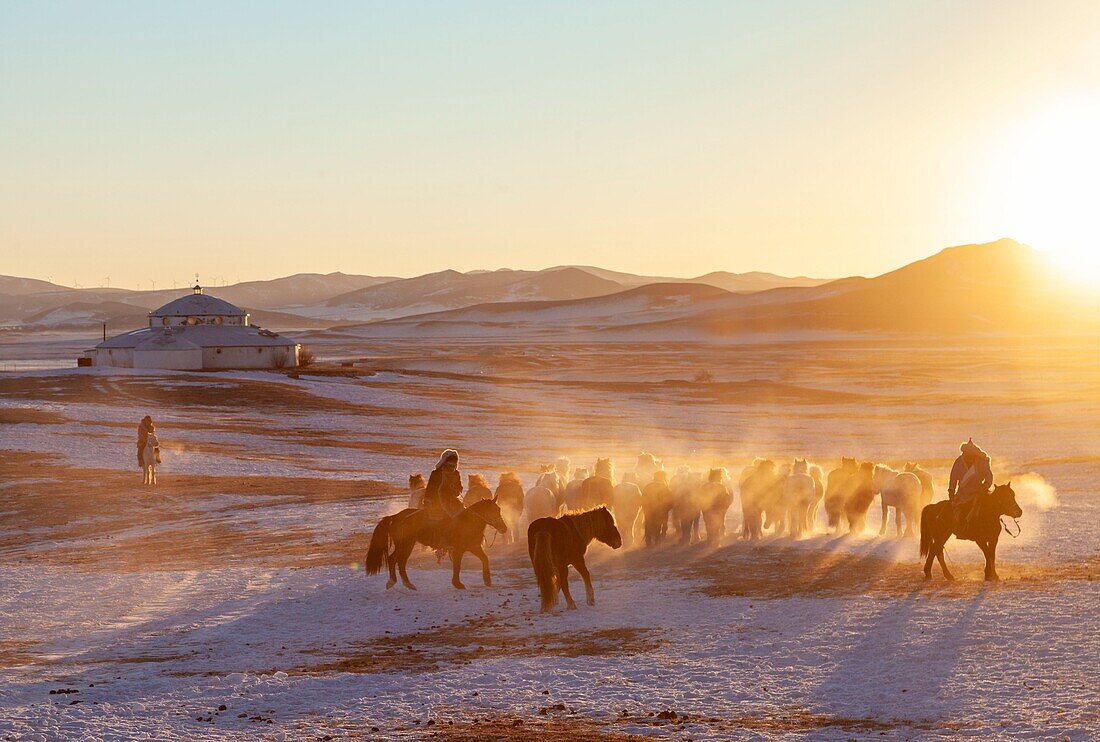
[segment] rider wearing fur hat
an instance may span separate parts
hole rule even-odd
[[[435,513],[437,517],[443,515],[452,516],[460,512],[463,508],[460,498],[463,490],[461,475],[458,469],[459,457],[458,452],[452,449],[447,449],[441,455],[439,461],[431,473],[426,486],[423,500],[424,506]]]
[[[948,493],[953,509],[956,534],[968,530],[980,496],[988,492],[993,483],[993,475],[991,469],[990,457],[970,439],[960,446],[961,455],[954,462],[950,474]]]

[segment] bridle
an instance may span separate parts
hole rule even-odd
[[[1002,527],[1007,534],[1014,539],[1018,537],[1022,531],[1022,529],[1017,518],[1013,517],[1012,519],[1016,526],[1017,532],[1014,534],[1010,531],[1007,525],[1003,519],[1004,515],[999,517],[999,521]]]

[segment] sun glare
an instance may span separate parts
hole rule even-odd
[[[1100,284],[1100,100],[1074,100],[1061,102],[1027,119],[1011,131],[998,155],[991,179],[1001,227],[1000,231],[1045,252],[1074,278]]]

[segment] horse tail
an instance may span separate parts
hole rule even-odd
[[[367,553],[365,566],[367,575],[373,575],[379,573],[387,562],[389,558],[390,526],[394,516],[386,516],[381,519],[373,532]]]
[[[531,554],[531,559],[539,589],[541,608],[542,612],[549,611],[557,602],[556,570],[552,559],[551,536],[547,531],[539,531],[535,536]]]
[[[932,506],[928,505],[923,508],[920,517],[920,547],[919,556],[926,557],[929,553],[932,547],[933,542],[932,523],[934,519],[934,512]]]

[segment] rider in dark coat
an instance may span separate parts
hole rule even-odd
[[[952,504],[957,533],[968,529],[981,495],[986,494],[990,489],[993,483],[990,458],[971,438],[960,446],[961,455],[955,461],[951,470],[948,491],[948,495]]]
[[[425,507],[432,511],[438,518],[443,515],[452,516],[460,512],[463,508],[460,498],[463,490],[461,475],[458,469],[459,456],[458,452],[452,449],[447,449],[442,453],[439,461],[431,473],[426,486],[423,502]]]
[[[146,415],[139,423],[137,434],[137,456],[139,468],[144,470],[145,466],[143,453],[146,445],[149,433],[153,430],[153,423],[150,416]]]

